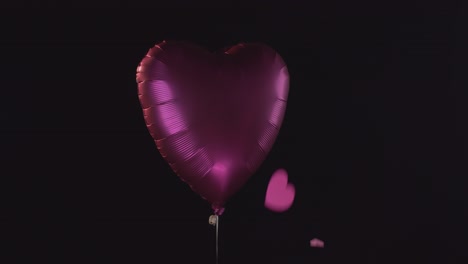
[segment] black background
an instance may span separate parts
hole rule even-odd
[[[135,73],[138,63],[153,45],[165,39],[189,40],[213,50],[240,42],[261,41],[275,48],[288,64],[291,78],[289,102],[282,129],[273,149],[265,162],[244,188],[230,200],[220,225],[220,263],[466,263],[467,254],[466,157],[467,113],[466,38],[461,7],[430,6],[426,4],[401,13],[390,5],[365,15],[362,8],[350,4],[337,8],[318,4],[292,8],[274,9],[270,7],[221,9],[212,7],[120,9],[81,10],[3,10],[0,47],[2,55],[0,130],[3,176],[7,180],[2,221],[6,244],[0,256],[14,258],[1,263],[214,263],[214,228],[208,224],[210,206],[176,177],[160,156],[146,128],[137,96]],[[297,191],[294,206],[284,214],[270,213],[263,205],[265,191],[270,176],[277,168],[285,168]],[[309,240],[315,237],[325,240],[325,249],[309,248]],[[13,179],[14,188],[9,188],[9,179]]]

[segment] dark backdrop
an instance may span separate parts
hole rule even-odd
[[[466,157],[467,111],[465,34],[460,10],[436,7],[439,12],[410,12],[396,15],[390,11],[365,15],[358,12],[338,12],[332,8],[316,10],[305,7],[285,10],[262,7],[255,9],[174,8],[47,11],[5,11],[2,16],[1,49],[2,56],[0,129],[3,178],[13,180],[14,188],[7,187],[1,227],[8,234],[2,256],[15,258],[1,263],[214,263],[214,228],[208,224],[210,206],[177,178],[160,156],[145,126],[138,99],[135,78],[136,67],[149,48],[163,39],[189,40],[213,50],[244,41],[261,41],[275,48],[283,57],[289,67],[291,79],[288,107],[280,134],[268,158],[244,188],[230,200],[220,226],[220,263],[463,263],[467,256]],[[277,214],[267,211],[262,203],[269,178],[277,168],[285,168],[297,190],[296,202],[287,213]],[[309,240],[316,237],[326,242],[323,249],[309,248]]]

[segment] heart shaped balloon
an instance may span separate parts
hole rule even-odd
[[[265,197],[265,207],[272,211],[277,212],[284,212],[288,210],[292,205],[294,201],[295,197],[295,189],[294,185],[288,182],[288,175],[285,169],[280,169],[275,171],[271,178],[269,183],[267,189]]]
[[[248,44],[240,44],[212,53],[191,43],[164,41],[150,49],[137,68],[138,93],[147,127],[161,154],[177,175],[197,193],[211,203],[216,214],[222,214],[226,200],[239,190],[254,173],[266,157],[275,141],[285,113],[289,87],[289,76],[287,68],[283,60],[277,52],[265,45],[256,43]]]

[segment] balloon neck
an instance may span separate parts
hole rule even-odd
[[[214,210],[214,214],[220,216],[223,214],[225,208],[221,206],[217,205],[213,205],[212,208]]]

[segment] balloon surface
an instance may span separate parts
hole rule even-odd
[[[164,41],[150,49],[137,68],[138,93],[147,127],[161,154],[177,175],[197,193],[211,203],[216,215],[222,214],[226,201],[241,188],[255,172],[266,157],[275,141],[282,123],[286,107],[289,88],[289,75],[286,65],[278,53],[266,45],[257,43],[240,44],[212,53],[193,44],[175,41]]]

